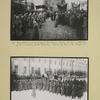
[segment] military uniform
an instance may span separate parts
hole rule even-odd
[[[64,88],[65,83],[63,82],[62,81],[61,91],[61,95],[64,95],[64,91],[65,87]]]

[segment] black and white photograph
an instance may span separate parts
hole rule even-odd
[[[62,57],[11,57],[10,62],[10,100],[88,100],[89,80],[89,58],[85,57]]]
[[[45,41],[43,40],[49,41],[64,40],[62,41],[73,40],[88,40],[88,0],[11,0],[11,9],[10,34],[10,40],[19,41],[23,41],[23,40],[27,41],[31,40],[32,41]]]

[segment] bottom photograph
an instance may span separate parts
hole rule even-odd
[[[16,56],[18,57],[11,57],[10,60],[10,100],[88,100],[89,76],[89,58],[87,57],[20,57]]]

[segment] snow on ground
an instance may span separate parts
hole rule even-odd
[[[36,90],[36,97],[34,98],[32,94],[33,91],[31,90],[28,90],[24,91],[13,91],[11,94],[11,100],[87,100],[87,93],[84,93],[83,97],[79,99],[80,98],[71,99],[73,98],[69,97],[61,96],[59,93],[58,95],[56,94],[50,93],[46,91],[42,91]]]

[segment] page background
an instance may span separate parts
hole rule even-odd
[[[100,71],[100,44],[99,46],[100,40],[100,1],[98,0],[89,0],[89,26],[88,41],[84,43],[86,44],[84,45],[71,45],[62,46],[60,45],[38,45],[33,46],[31,45],[25,45],[25,43],[22,43],[21,47],[20,45],[16,46],[14,41],[10,41],[10,0],[2,0],[0,4],[0,13],[1,11],[0,18],[0,68],[1,66],[0,73],[0,100],[10,100],[10,56],[49,56],[54,57],[52,56],[59,57],[89,57],[89,100],[99,100],[100,96],[99,91],[100,93],[100,75],[99,77]],[[26,43],[30,43],[34,44],[34,42],[30,41]],[[73,43],[77,43],[74,41],[70,42]],[[40,40],[39,42],[41,42]],[[66,42],[67,44],[67,41]]]

